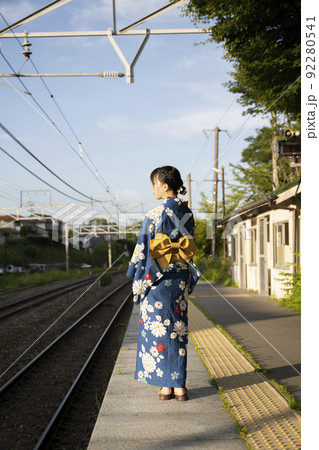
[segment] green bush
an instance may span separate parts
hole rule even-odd
[[[101,267],[106,265],[108,261],[108,243],[104,241],[99,243],[93,248],[92,259],[94,265],[97,266]]]
[[[112,280],[112,274],[110,272],[106,272],[100,279],[99,281],[99,285],[102,286],[106,286],[110,284],[111,284]]]
[[[34,245],[28,245],[24,248],[24,252],[27,257],[32,258],[36,258],[38,257],[40,252],[39,252],[38,248]]]
[[[236,286],[232,278],[228,273],[228,266],[227,262],[225,267],[222,259],[217,257],[213,259],[211,258],[200,258],[195,254],[194,261],[201,272],[203,278],[214,283],[226,286]]]
[[[6,240],[6,242],[8,246],[12,246],[17,244],[17,239],[13,237],[7,237]]]
[[[279,279],[285,287],[284,289],[287,294],[285,298],[280,299],[280,302],[285,306],[289,307],[295,311],[300,312],[301,310],[301,269],[299,265],[295,264],[296,269],[296,273],[286,272],[280,272],[281,279]]]

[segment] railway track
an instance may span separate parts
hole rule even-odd
[[[23,448],[28,449],[50,448],[50,442],[54,442],[53,448],[82,448],[83,440],[88,438],[88,429],[93,427],[95,420],[94,415],[98,413],[98,402],[102,400],[109,376],[111,375],[110,362],[104,363],[111,358],[113,365],[116,358],[114,338],[114,328],[123,338],[123,314],[129,316],[132,304],[129,300],[131,295],[130,282],[125,282],[99,301],[96,305],[80,317],[0,388],[0,419],[1,423],[0,444],[1,449]],[[84,407],[81,398],[86,398],[87,394],[79,393],[77,401],[82,406],[75,408],[81,413],[70,412],[70,406],[79,392],[79,385],[83,389],[91,392],[91,404],[90,408],[86,399]],[[84,423],[82,429],[86,431],[84,438],[81,432],[65,432],[65,420],[78,423],[77,414]],[[59,446],[59,442],[66,438],[72,443]],[[90,417],[85,418],[84,410],[91,410]],[[118,348],[120,345],[120,338],[118,337]]]
[[[92,283],[96,277],[91,277],[70,283],[66,286],[55,287],[55,288],[49,291],[29,296],[19,300],[15,300],[7,302],[1,302],[0,311],[0,321],[8,318],[16,314],[29,310],[49,301],[57,298],[63,295],[85,286]]]

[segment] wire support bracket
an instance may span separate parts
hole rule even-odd
[[[125,68],[126,72],[126,83],[134,83],[134,69],[135,65],[143,50],[149,38],[150,34],[150,29],[148,28],[145,29],[145,36],[131,64],[127,61],[124,55],[115,40],[113,36],[113,31],[110,27],[108,30],[108,38],[113,48],[122,62]]]
[[[44,73],[24,74],[20,73],[8,74],[0,74],[0,77],[13,77],[17,78],[26,77],[93,77],[110,78],[112,79],[125,77],[125,74],[121,72],[115,71],[102,71],[104,72],[94,73]]]

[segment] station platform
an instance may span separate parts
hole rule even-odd
[[[246,441],[252,449],[297,449],[301,447],[300,438],[300,415],[289,407],[285,398],[268,380],[262,373],[256,372],[254,367],[194,304],[191,300],[189,306],[189,330],[187,386],[189,391],[189,401],[183,402],[158,400],[157,387],[138,383],[133,377],[135,367],[139,312],[139,308],[134,307],[122,346],[89,443],[88,450],[119,449],[174,449],[178,448],[232,450],[248,448],[240,433],[244,433]]]

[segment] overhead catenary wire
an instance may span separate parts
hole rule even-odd
[[[22,96],[22,97],[35,111],[39,113],[41,117],[49,123],[60,135],[75,152],[77,153],[77,151],[70,142],[64,134],[51,119],[50,117],[42,107],[19,77],[18,78],[19,80],[22,85],[27,92],[26,93],[30,95],[32,99],[43,113],[45,117],[40,113],[39,112],[18,90],[18,94]],[[13,71],[15,71],[14,70],[9,62],[0,49],[0,53],[5,60],[9,65]]]
[[[224,112],[221,116],[217,123],[216,127],[218,127],[221,122],[232,107],[237,99],[239,95],[238,93],[229,104]],[[192,173],[193,170],[196,165],[200,159],[204,150],[207,145],[208,141],[208,139],[206,139],[199,153],[196,158],[190,171]],[[199,177],[193,180],[191,184],[195,181],[198,185],[199,180],[203,174],[203,172]],[[197,194],[197,190],[199,190],[197,188],[194,192],[194,198]],[[205,134],[207,138],[209,137],[204,131]],[[233,140],[233,136],[229,138]],[[212,131],[214,130],[210,130],[210,134]],[[241,127],[239,131],[243,128]],[[237,130],[236,133],[238,132]]]
[[[86,163],[88,163],[83,156],[84,155],[80,155],[64,134],[51,119],[50,117],[42,107],[19,77],[18,78],[20,82],[26,91],[26,93],[31,96],[32,99],[36,104],[45,116],[44,118],[31,103],[25,98],[22,95],[19,90],[18,92],[27,103],[46,120],[60,135],[82,160]],[[100,175],[100,173],[97,168],[96,168],[91,164],[95,170],[94,172],[89,166],[88,168],[98,180],[97,175]],[[10,63],[4,55],[0,48],[0,53],[10,67],[13,72],[14,70]],[[106,190],[109,195],[110,193],[109,187],[103,184],[103,186]]]
[[[40,78],[50,97],[54,102],[60,113],[78,142],[80,150],[78,152],[77,150],[68,139],[51,119],[50,117],[36,100],[32,94],[20,78],[8,60],[3,54],[0,47],[0,53],[9,66],[12,71],[17,77],[19,81],[25,90],[23,91],[16,89],[10,82],[10,87],[14,88],[21,97],[45,120],[54,128],[84,163],[97,180],[103,187],[110,196],[111,201],[116,207],[118,211],[126,215],[127,213],[120,208],[118,204],[114,202],[113,196],[116,198],[115,194],[111,191],[109,187],[106,183],[110,184],[94,164],[90,157],[84,148],[70,123],[67,119],[61,108],[58,104],[48,86],[42,77]],[[22,92],[31,96],[32,99],[42,112],[44,116],[22,95]],[[102,205],[103,209],[107,212],[103,204],[103,202],[92,197],[90,197],[91,201],[93,200]],[[38,74],[40,73],[30,57],[28,58]],[[113,190],[114,188],[123,199],[125,197],[112,185]],[[23,47],[19,39],[14,35],[20,46]],[[8,24],[1,11],[0,14],[4,21]],[[84,151],[88,159],[88,160],[84,157],[83,153]]]
[[[78,153],[76,150],[66,137],[59,129],[56,125],[51,119],[45,111],[44,112],[46,118],[42,116],[42,114],[19,92],[17,93],[45,120],[61,135],[68,144],[75,152],[77,155]],[[107,212],[102,201],[96,199],[92,197],[90,197],[91,201],[93,200],[101,204],[106,214]],[[97,168],[95,168],[95,174],[93,171],[90,167],[88,167],[91,172],[97,177],[97,175],[101,176],[101,175]],[[126,211],[123,211],[117,204],[116,206],[117,210],[126,215]],[[103,185],[103,186],[106,190],[109,195],[110,193],[108,186]],[[84,157],[81,154],[81,159],[82,159],[86,162]],[[26,90],[28,90],[26,86],[22,83]],[[111,195],[111,200],[114,205],[114,202]],[[33,100],[32,94],[30,92],[30,96],[31,96]],[[1,54],[1,50],[0,48],[0,52]],[[13,67],[12,70],[14,71]]]
[[[220,123],[228,112],[233,105],[237,99],[239,95],[240,94],[237,94],[232,101],[228,106],[223,114],[217,123],[216,126],[219,126]]]
[[[0,146],[0,150],[19,165],[38,179],[45,184],[50,187],[54,190],[67,197],[78,202],[83,203],[90,203],[92,202],[88,202],[81,200],[80,200],[69,195],[60,190],[41,178],[16,159],[11,155],[4,149]]]
[[[17,139],[0,121],[0,126],[6,134],[7,134],[22,148],[29,154],[40,164],[53,175],[62,182],[70,188],[81,195],[91,200],[92,200],[92,198],[81,192],[77,189],[72,186],[67,182],[64,180],[54,172],[41,161]]]
[[[51,120],[49,116],[47,115],[45,111],[44,112],[44,113],[48,119],[59,133],[62,137],[63,136],[70,146],[75,150],[71,143],[68,141],[66,137],[65,137]],[[96,199],[92,196],[92,197],[85,196],[90,199],[92,203],[93,199],[96,202],[102,204],[103,209],[106,211],[104,205],[103,207],[103,202],[100,201],[102,200]],[[33,108],[41,115],[36,109],[33,105],[32,105],[18,92],[20,96],[21,95],[27,102]],[[64,195],[66,195],[66,194],[56,188],[53,187],[54,190],[63,194]],[[79,202],[86,203],[90,203],[82,200],[75,199],[75,200]],[[32,173],[35,176],[39,179],[44,182],[42,179],[36,175]],[[68,195],[67,196],[70,198],[74,199],[73,197]],[[47,183],[45,182],[47,185],[52,186]],[[25,85],[25,89],[27,90],[27,88]],[[31,92],[30,94],[33,99]],[[1,54],[1,50],[0,48],[0,52]],[[42,111],[42,107],[40,107],[41,109]],[[28,169],[27,170],[30,172]],[[118,206],[117,207],[119,210]]]
[[[12,182],[4,177],[0,177],[0,191],[11,197],[10,199],[7,197],[8,200],[13,201],[19,204],[20,202],[19,198],[21,194],[21,192],[24,188],[21,186]],[[2,197],[4,197],[3,194]]]
[[[218,121],[216,126],[218,127],[220,123],[226,115],[233,105],[237,99],[239,95],[238,93],[229,104],[228,106]],[[190,171],[192,173],[193,170],[199,160],[201,156],[203,151],[207,144],[207,140],[206,140],[201,149],[199,153],[196,158]]]
[[[18,197],[14,196],[17,195],[7,190],[5,186],[0,186],[0,192],[1,192],[6,195],[11,197],[11,199],[9,200],[16,202],[18,201]]]
[[[13,182],[10,180],[2,176],[0,176],[0,182],[7,183],[5,184],[11,185],[13,190],[16,190],[21,191],[19,190],[24,189],[24,187],[15,182]]]
[[[219,155],[218,160],[220,160],[222,156],[224,156],[236,142],[256,124],[259,120],[263,118],[266,113],[270,111],[274,104],[276,104],[279,99],[290,89],[296,84],[301,77],[302,76],[298,76],[296,80],[292,83],[277,97],[275,101],[273,101],[271,105],[264,110],[254,121],[245,132],[239,135],[229,146]],[[198,178],[198,179],[205,174],[206,172],[212,168],[212,164],[211,164],[202,172]],[[248,117],[245,122],[240,129],[241,130],[246,123],[250,118],[251,117]]]
[[[109,183],[101,173],[96,167],[89,155],[83,147],[80,140],[76,134],[70,123],[67,119],[61,108],[57,102],[54,96],[50,90],[47,84],[41,76],[40,78],[48,93],[53,102],[54,102],[60,113],[70,129],[73,135],[78,142],[78,144],[85,153],[89,161],[85,159],[82,152],[78,152],[59,129],[56,125],[51,119],[44,111],[40,106],[40,108],[45,114],[47,118],[53,126],[60,134],[66,141],[72,149],[83,162],[110,196],[112,201],[113,201],[109,186],[105,184],[104,180]],[[29,55],[29,60],[38,74],[39,72],[33,61]],[[12,32],[16,39],[19,45],[23,48],[23,46],[14,32]],[[0,14],[7,26],[10,25],[1,12],[0,11]],[[9,63],[8,61],[7,61],[12,71],[17,75],[15,71]],[[19,77],[18,77],[23,86],[26,87]],[[112,187],[123,197],[113,185]],[[28,91],[27,93],[31,95]]]
[[[13,201],[18,203],[19,202],[18,198],[14,198],[11,194],[1,189],[0,188],[0,192],[3,194],[0,194],[0,196],[10,201]],[[4,194],[6,195],[3,195]]]
[[[41,115],[41,114],[26,98],[25,99],[19,91],[18,94],[22,96],[22,97],[35,111],[39,113],[41,117],[48,122],[49,121],[50,123],[66,141],[71,147],[75,152],[77,152],[76,151],[73,146],[68,140],[65,136],[51,120],[50,118],[44,110],[44,114],[46,115],[47,119]],[[97,202],[102,204],[103,203],[99,200],[94,198],[95,197],[90,197],[91,201],[93,200]],[[30,94],[33,99],[34,99],[31,93]],[[42,110],[42,107],[39,108]],[[0,48],[0,52],[1,54],[1,50]],[[112,197],[111,200],[113,201]]]
[[[19,195],[19,194],[21,191],[15,187],[13,187],[9,185],[4,181],[1,180],[1,177],[0,180],[0,188],[1,188],[12,195]]]
[[[73,150],[77,153],[76,149],[73,146],[66,137],[52,121],[51,119],[41,106],[39,106],[41,110],[43,110],[44,113],[46,117],[43,117],[41,113],[19,92],[18,93],[19,95],[45,120],[59,133]],[[102,205],[103,209],[107,212],[104,206],[102,201],[99,200],[92,197],[90,197],[91,201],[93,200]],[[33,100],[34,100],[34,98],[31,93],[22,81],[23,80],[19,80],[23,86],[30,95]],[[0,53],[4,58],[11,68],[14,72],[14,70],[10,64],[4,56],[0,48]],[[117,208],[121,213],[126,214],[126,212],[121,209],[117,204],[116,206]],[[95,168],[96,173],[100,175],[99,171]],[[55,188],[52,188],[59,192],[63,192]],[[107,191],[109,195],[109,192],[108,188],[107,186]],[[67,197],[74,199],[73,197],[69,196]],[[111,196],[111,200],[114,204],[112,197]],[[82,201],[80,200],[76,200],[80,202]],[[83,159],[84,159],[82,155],[81,157]],[[83,203],[87,203],[89,202],[85,202]],[[41,181],[43,181],[42,178]]]

